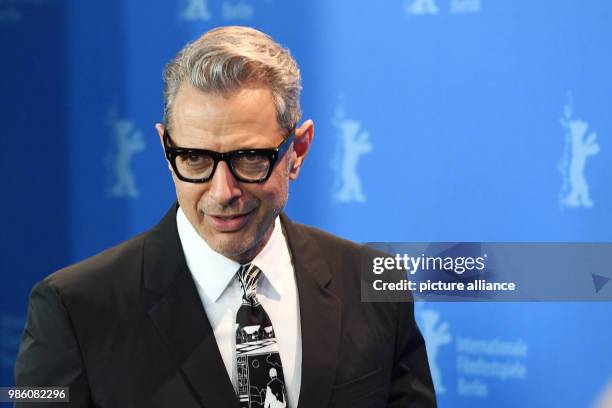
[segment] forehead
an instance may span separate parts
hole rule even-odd
[[[276,109],[271,91],[264,87],[254,87],[242,88],[230,93],[222,94],[203,92],[189,84],[183,84],[177,93],[174,103],[172,117],[172,137],[176,144],[181,146],[198,147],[221,151],[247,147],[268,147],[282,140],[282,132],[277,120]]]

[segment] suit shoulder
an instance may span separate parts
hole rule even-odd
[[[320,245],[322,250],[329,252],[337,253],[339,251],[344,254],[350,254],[385,255],[387,254],[363,244],[354,242],[318,228],[294,222],[293,221],[293,226],[301,230],[316,241]]]
[[[127,285],[130,280],[139,279],[142,268],[143,248],[147,234],[143,233],[136,236],[86,259],[61,269],[46,277],[43,281],[63,294],[68,294],[76,292],[95,293],[99,290],[117,285]]]
[[[374,256],[380,255],[379,252],[365,245],[351,241],[346,239],[314,227],[293,222],[293,226],[315,242],[321,253],[326,260],[330,267],[335,268],[341,266],[346,267],[350,267],[357,270],[361,263]]]
[[[322,250],[326,250],[330,252],[344,251],[351,252],[360,252],[369,249],[365,246],[338,236],[315,227],[297,223],[292,223],[295,227],[302,230],[307,235],[316,241]]]

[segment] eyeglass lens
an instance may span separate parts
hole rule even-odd
[[[210,177],[213,171],[214,165],[214,159],[209,155],[203,152],[189,153],[181,154],[176,157],[176,163],[177,169],[182,176],[191,179],[204,179]],[[229,163],[235,173],[240,177],[247,180],[258,180],[264,178],[267,174],[270,167],[270,161],[268,157],[256,154],[248,153],[236,156],[229,158]]]

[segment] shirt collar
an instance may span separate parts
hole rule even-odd
[[[179,207],[176,218],[178,232],[187,265],[195,281],[210,300],[216,302],[234,278],[240,264],[214,251],[197,232],[188,220],[181,208]],[[261,269],[264,276],[278,296],[282,295],[286,273],[279,266],[278,260],[280,256],[289,256],[288,249],[282,230],[279,217],[275,218],[274,229],[270,238],[264,247],[251,262]]]
[[[274,225],[274,229],[270,238],[264,247],[251,262],[261,269],[266,279],[270,284],[275,292],[282,297],[286,274],[292,272],[282,268],[283,261],[290,258],[288,247],[283,234],[281,225],[280,218],[276,217]]]

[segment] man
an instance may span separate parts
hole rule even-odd
[[[290,53],[260,31],[240,26],[215,29],[185,47],[167,67],[164,76],[164,122],[156,125],[176,189],[177,202],[155,228],[87,260],[54,273],[35,286],[31,294],[28,319],[15,368],[16,386],[70,386],[71,407],[259,407],[271,402],[292,407],[433,407],[435,398],[423,340],[416,326],[411,303],[363,303],[360,299],[359,261],[367,249],[289,220],[282,212],[287,200],[289,182],[297,178],[313,139],[313,121],[300,122],[300,73]]]

